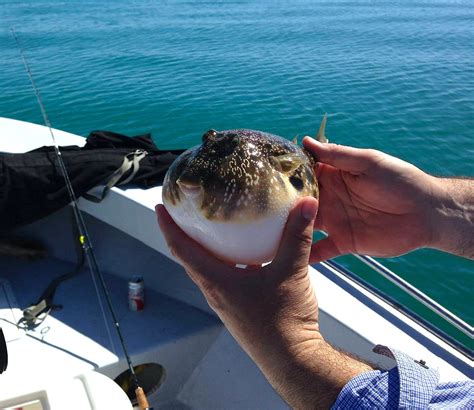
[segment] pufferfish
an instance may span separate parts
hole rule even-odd
[[[172,218],[183,231],[222,260],[235,264],[254,265],[269,262],[274,258],[291,208],[299,197],[310,196],[318,198],[318,185],[314,169],[315,161],[311,154],[291,141],[265,132],[246,129],[236,129],[223,131],[209,130],[202,136],[202,144],[186,151],[173,162],[164,179],[162,195],[164,205]],[[317,136],[318,140],[327,142],[324,132],[326,120],[325,116]]]

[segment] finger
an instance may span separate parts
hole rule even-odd
[[[326,224],[325,226],[326,220],[330,220],[330,216],[339,205],[340,198],[338,194],[340,190],[346,193],[346,188],[341,185],[340,171],[328,164],[318,163],[318,174],[319,202],[320,204],[314,226],[314,230],[325,230]]]
[[[207,285],[211,282],[216,282],[223,277],[228,268],[226,264],[215,257],[209,252],[180,229],[173,220],[163,205],[159,204],[156,208],[158,223],[171,252],[185,268],[191,278],[198,286]]]
[[[312,264],[317,263],[339,256],[343,254],[337,247],[330,236],[319,241],[312,245],[312,248],[310,254],[310,263]]]
[[[322,163],[317,163],[317,178],[319,187],[322,188],[325,186],[331,187],[333,180],[340,177],[340,171],[336,168],[328,164]]]
[[[374,162],[376,160],[377,154],[375,150],[361,149],[340,145],[328,143],[321,143],[310,137],[305,137],[303,140],[304,147],[313,154],[318,162],[320,162],[331,165],[339,169],[350,172],[362,173],[370,167]]]
[[[299,200],[290,212],[277,253],[272,265],[278,269],[284,274],[290,275],[307,267],[311,250],[313,227],[318,208],[318,201],[312,197],[306,197]]]

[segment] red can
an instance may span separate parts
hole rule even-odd
[[[140,276],[134,276],[128,283],[128,293],[129,309],[133,311],[140,311],[144,309],[145,301],[145,291],[143,278]]]

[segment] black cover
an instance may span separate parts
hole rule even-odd
[[[55,151],[53,146],[45,146],[23,154],[0,153],[0,232],[36,221],[71,203]],[[76,196],[78,197],[107,180],[114,171],[122,165],[124,156],[138,149],[145,149],[149,154],[140,161],[140,167],[132,182],[140,187],[145,188],[162,184],[165,173],[173,161],[183,150],[160,151],[153,142],[150,134],[132,137],[106,131],[95,131],[90,134],[84,147],[70,146],[59,147]]]
[[[7,369],[8,365],[8,352],[6,343],[3,332],[1,326],[0,329],[0,374],[4,372]]]

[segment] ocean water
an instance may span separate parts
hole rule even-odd
[[[433,174],[449,176],[474,175],[474,4],[469,1],[188,1],[0,1],[0,116],[42,123],[40,112],[10,31],[11,26],[15,29],[26,52],[53,127],[86,136],[93,129],[106,129],[133,135],[150,131],[161,148],[184,148],[197,144],[206,129],[247,128],[260,129],[290,138],[315,133],[324,113],[330,114],[326,133],[333,142],[352,146],[376,148],[406,160]],[[432,250],[420,250],[398,258],[383,260],[386,265],[469,323],[474,323],[473,282],[474,262]],[[425,317],[433,317],[411,299],[359,265],[350,256],[338,259]],[[473,348],[473,343],[442,321],[432,319],[448,332]]]

